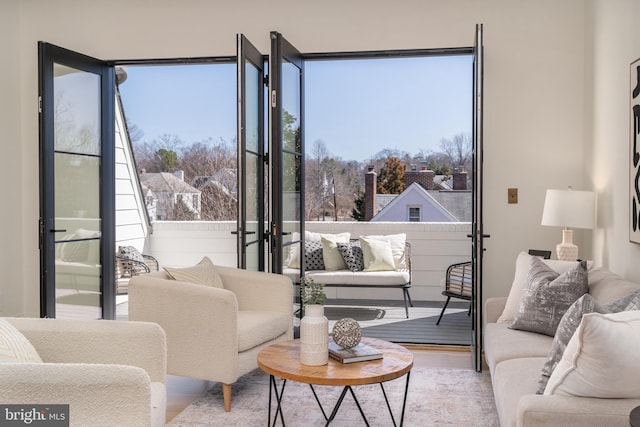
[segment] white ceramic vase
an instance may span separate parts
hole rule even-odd
[[[328,321],[324,314],[324,305],[309,304],[305,306],[305,316],[301,319],[300,328],[300,362],[305,365],[314,366],[324,365],[328,363]]]

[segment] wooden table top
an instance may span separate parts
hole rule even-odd
[[[300,341],[296,339],[277,343],[270,346],[260,351],[257,358],[258,366],[267,373],[281,378],[308,384],[341,386],[379,383],[397,378],[409,372],[413,365],[413,354],[402,346],[379,339],[363,337],[362,343],[383,350],[383,359],[345,364],[329,357],[328,365],[314,366],[308,366],[300,363]]]

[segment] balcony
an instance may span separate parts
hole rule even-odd
[[[331,309],[340,312],[340,306],[383,307],[387,313],[384,320],[374,321],[373,326],[394,322],[399,329],[385,332],[394,335],[400,333],[406,337],[416,334],[416,323],[410,322],[421,317],[439,315],[445,299],[441,294],[443,281],[447,267],[452,264],[469,260],[471,253],[470,239],[466,236],[471,233],[471,223],[328,222],[308,222],[304,225],[308,231],[327,233],[349,232],[351,236],[405,233],[412,247],[412,287],[410,291],[414,305],[409,320],[405,319],[401,293],[398,289],[344,288],[326,288],[328,305],[337,306]],[[236,229],[235,221],[221,222],[187,221],[159,221],[152,224],[153,231],[146,237],[145,252],[155,257],[161,265],[188,266],[197,262],[205,255],[210,257],[214,263],[227,266],[236,266],[236,237],[233,233]],[[435,321],[432,329],[439,335],[446,335],[449,330],[468,339],[471,320],[466,315],[468,302],[460,301],[450,303],[446,313],[457,313],[459,321],[443,319],[441,326],[435,326]],[[399,339],[405,342],[423,342],[418,338]],[[459,342],[445,340],[439,343],[455,344]],[[341,317],[351,317],[347,309]]]

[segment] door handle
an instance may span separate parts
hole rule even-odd
[[[65,229],[53,229],[49,231],[53,233],[62,232],[67,232],[67,230]]]

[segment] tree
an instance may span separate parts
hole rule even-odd
[[[405,188],[404,173],[405,175],[405,166],[398,157],[393,156],[387,159],[377,178],[377,192],[381,194],[400,194]]]
[[[356,194],[356,197],[354,201],[354,206],[351,213],[351,218],[357,221],[365,221],[364,192],[360,188]]]
[[[156,152],[155,158],[158,172],[173,172],[177,170],[179,166],[179,162],[177,153],[175,151],[162,148]]]
[[[469,169],[472,155],[472,140],[469,134],[460,133],[454,136],[452,139],[442,138],[440,142],[440,147],[443,153],[444,153],[449,164],[450,169],[454,169],[458,167],[463,167]]]

